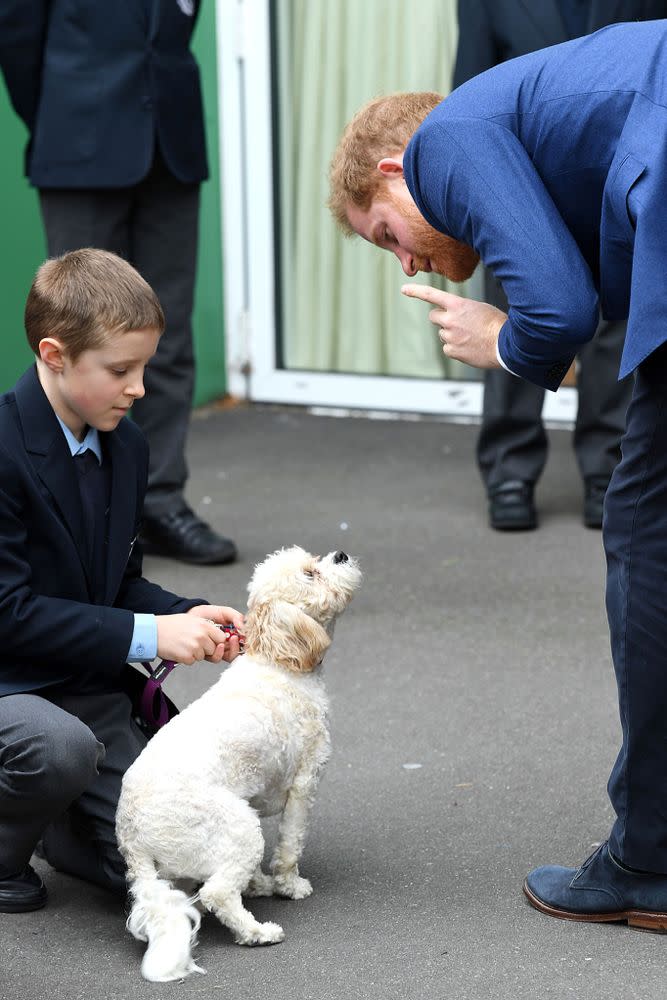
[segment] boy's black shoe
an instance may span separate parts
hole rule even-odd
[[[40,877],[31,866],[27,865],[21,872],[0,878],[0,912],[10,913],[32,911],[43,907],[47,901],[47,891]]]
[[[237,557],[237,548],[232,540],[218,534],[185,504],[181,508],[158,517],[144,516],[140,539],[145,553],[170,558],[189,563],[204,565],[232,563]]]

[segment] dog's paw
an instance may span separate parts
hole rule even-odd
[[[274,875],[274,891],[282,896],[296,900],[305,898],[312,894],[313,890],[312,886],[309,880],[298,875],[292,874],[287,876],[282,877],[278,875]]]
[[[274,881],[271,875],[260,872],[253,875],[247,888],[243,894],[249,897],[265,897],[272,896],[274,891]]]
[[[285,937],[285,933],[281,926],[272,922],[256,923],[252,928],[249,928],[237,934],[235,939],[238,944],[250,946],[272,944],[282,942]]]

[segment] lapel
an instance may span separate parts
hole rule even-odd
[[[66,440],[53,410],[40,384],[35,365],[21,377],[15,388],[15,397],[24,437],[25,446],[37,474],[50,493],[63,522],[71,535],[80,561],[89,583],[89,570],[85,559],[86,543],[83,514],[77,474]]]
[[[160,10],[162,0],[143,0],[147,11],[147,35],[150,42],[154,41],[158,28],[161,11]],[[165,1],[170,3],[170,0]]]
[[[136,0],[132,5],[132,16],[136,18],[141,27],[142,34],[147,41],[152,41],[156,35],[159,10],[160,0]],[[172,1],[176,4],[176,0]]]
[[[563,42],[566,38],[565,28],[556,0],[519,0],[519,6],[524,8],[526,18],[533,23],[541,39],[540,48]]]
[[[104,603],[113,603],[134,544],[134,536],[137,487],[133,458],[120,430],[100,434],[108,458],[111,464],[111,491],[108,532],[107,562]]]

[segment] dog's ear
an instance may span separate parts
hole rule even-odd
[[[244,631],[246,652],[268,662],[272,662],[296,672],[310,672],[319,663],[332,640],[322,626],[296,606],[284,601],[272,601],[257,604],[248,612]]]

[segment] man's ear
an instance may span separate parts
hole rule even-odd
[[[48,337],[42,339],[39,343],[39,355],[41,360],[52,372],[57,373],[62,372],[64,365],[65,349],[60,341],[55,338]]]
[[[390,157],[385,157],[380,160],[377,165],[377,169],[387,178],[399,176],[403,176],[403,154],[401,153]]]

